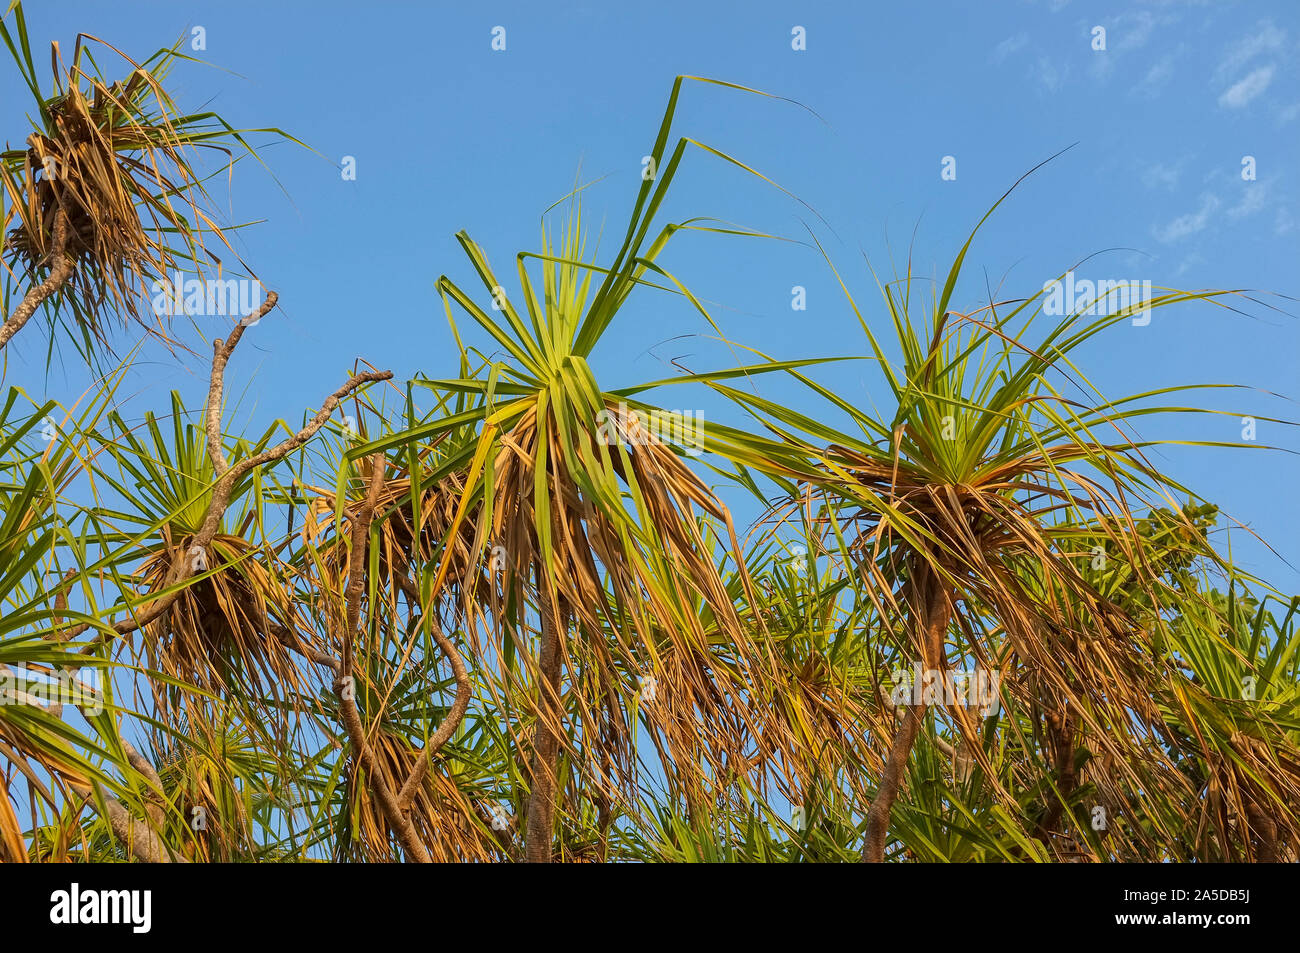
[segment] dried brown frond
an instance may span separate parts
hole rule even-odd
[[[257,698],[266,692],[297,692],[305,686],[295,653],[284,643],[279,634],[302,632],[286,581],[287,567],[270,560],[266,552],[240,537],[218,533],[206,549],[195,548],[192,537],[181,538],[175,555],[165,551],[154,554],[141,567],[141,589],[148,592],[161,590],[173,576],[175,559],[192,560],[194,574],[213,572],[182,590],[164,613],[145,627],[145,650],[151,668],[207,691],[225,694],[236,688]]]
[[[508,841],[504,845],[490,826],[491,818],[484,814],[480,801],[460,789],[454,778],[438,772],[427,772],[412,796],[408,815],[433,862],[483,862],[509,860]],[[373,758],[370,767],[362,767],[355,758],[350,762],[344,785],[343,803],[351,821],[352,840],[338,860],[388,862],[395,859],[394,847],[397,837],[374,793],[376,779],[366,775],[374,771],[391,790],[400,790],[424,754],[416,751],[403,739],[381,729],[369,735]]]
[[[169,281],[176,271],[221,272],[221,260],[209,247],[220,246],[238,261],[222,228],[215,223],[198,162],[199,151],[215,151],[227,167],[232,159],[231,145],[247,149],[240,134],[211,113],[183,115],[162,85],[179,47],[139,64],[120,53],[130,69],[125,79],[110,82],[84,64],[94,64],[79,38],[72,62],[64,64],[57,42],[51,46],[55,93],[40,104],[40,125],[26,138],[26,148],[0,153],[0,178],[5,194],[3,268],[29,294],[6,322],[0,346],[16,333],[44,300],[69,305],[86,342],[105,342],[107,316],[114,314],[166,339],[170,310],[161,315],[147,307],[158,281]]]

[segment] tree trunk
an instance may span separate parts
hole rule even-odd
[[[562,708],[559,701],[563,665],[561,649],[561,618],[552,603],[552,588],[546,579],[545,570],[539,565],[537,569],[541,625],[538,697],[539,714],[534,735],[534,747],[531,764],[531,789],[527,812],[525,844],[525,860],[530,863],[551,863],[560,741],[558,730]]]
[[[862,862],[883,863],[892,806],[896,800],[912,749],[924,719],[927,706],[923,704],[910,705],[893,739],[880,784],[868,811],[866,821],[866,837],[862,857]],[[946,686],[944,639],[950,617],[951,609],[946,589],[926,565],[919,565],[912,577],[914,601],[910,609],[917,643],[921,646],[926,668],[940,673]]]
[[[1254,850],[1255,860],[1259,863],[1279,863],[1280,859],[1277,843],[1278,837],[1277,825],[1268,815],[1267,810],[1260,808],[1251,794],[1247,794],[1245,806],[1251,830],[1256,836],[1258,843]]]
[[[1059,795],[1052,798],[1045,816],[1039,827],[1039,834],[1049,841],[1059,830],[1060,824],[1064,817],[1066,804],[1078,785],[1075,768],[1074,721],[1070,714],[1067,703],[1062,702],[1059,709],[1051,708],[1045,713],[1048,726],[1048,742],[1056,773]]]

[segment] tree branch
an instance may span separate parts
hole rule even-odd
[[[66,213],[60,208],[55,213],[52,234],[52,245],[49,257],[52,263],[51,271],[43,282],[28,291],[0,329],[0,349],[4,348],[12,337],[22,329],[42,303],[58,291],[71,277],[75,270],[75,260],[66,253],[69,225]]]
[[[883,861],[892,807],[897,798],[914,743],[923,723],[928,706],[922,703],[909,705],[893,739],[876,794],[868,810],[866,820],[866,837],[861,861],[878,863]],[[927,668],[946,677],[945,666],[944,637],[951,615],[950,595],[934,570],[924,563],[919,564],[919,577],[910,609],[916,640]]]
[[[356,375],[326,399],[319,411],[305,427],[275,446],[230,466],[222,449],[221,410],[225,366],[246,329],[270,311],[278,302],[278,295],[271,291],[260,307],[241,320],[226,340],[216,339],[205,420],[208,453],[218,477],[201,528],[191,541],[191,547],[206,548],[215,536],[237,481],[254,468],[280,460],[312,438],[323,426],[342,399],[366,383],[391,379],[392,372],[368,372]],[[132,856],[150,862],[170,862],[171,853],[156,832],[114,799],[103,797],[110,827]],[[147,607],[110,627],[117,637],[143,628],[164,614],[179,599],[181,588],[150,602]],[[155,768],[128,743],[124,743],[128,762],[162,794],[162,785]],[[163,590],[178,585],[193,575],[193,559],[175,558],[162,586]],[[59,641],[67,642],[91,628],[87,622],[56,636]],[[66,239],[66,218],[60,234],[60,219],[56,218],[55,249],[60,252]],[[107,638],[103,633],[80,651],[84,655],[92,654]],[[159,827],[163,818],[160,804],[146,809]],[[0,347],[30,316],[30,310],[11,332],[6,321],[6,335],[0,342]],[[309,658],[319,656],[336,665],[323,654],[292,645]],[[90,787],[73,785],[82,794],[91,794]],[[27,304],[26,299],[15,313],[16,317]],[[285,643],[285,635],[276,634]]]
[[[353,519],[347,585],[345,589],[345,628],[340,634],[341,658],[334,683],[334,690],[339,699],[343,723],[355,751],[359,767],[365,770],[383,813],[410,859],[420,863],[431,863],[430,855],[419,837],[409,816],[387,783],[374,768],[374,759],[355,699],[355,682],[352,676],[354,656],[353,638],[360,624],[360,602],[365,590],[365,561],[368,535],[383,478],[386,461],[383,453],[375,454],[368,493]]]
[[[448,658],[456,684],[456,696],[451,709],[428,742],[398,795],[398,805],[404,812],[408,810],[418,789],[428,772],[432,759],[454,732],[463,719],[472,696],[468,673],[462,657],[455,645],[444,633],[430,609],[421,606],[421,618],[429,624],[430,632],[436,643]],[[406,595],[416,605],[420,604],[419,595],[410,579],[396,569],[395,576]]]
[[[245,329],[269,312],[278,303],[278,295],[271,291],[260,307],[243,318],[225,341],[218,339],[213,341],[214,356],[205,416],[207,450],[218,477],[212,489],[212,496],[198,532],[190,541],[190,549],[206,549],[217,534],[235,486],[242,477],[255,468],[280,460],[312,438],[324,425],[342,400],[354,391],[368,383],[392,379],[392,371],[358,373],[327,398],[312,419],[300,430],[273,447],[231,465],[227,462],[222,448],[221,401],[224,385],[224,370]],[[155,600],[140,612],[113,625],[115,636],[125,635],[152,623],[172,606],[183,590],[179,589]],[[162,587],[166,589],[184,582],[193,572],[193,559],[183,558],[175,559]],[[64,636],[64,641],[71,640],[91,627],[84,623]],[[82,650],[83,654],[92,654],[99,643],[108,640],[103,635]]]

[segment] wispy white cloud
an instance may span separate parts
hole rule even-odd
[[[1062,85],[1069,72],[1069,65],[1064,63],[1058,63],[1048,56],[1039,56],[1030,71],[1030,75],[1042,89],[1050,93],[1055,93]]]
[[[1221,87],[1228,83],[1218,98],[1219,106],[1234,109],[1242,108],[1262,94],[1268,89],[1276,73],[1276,64],[1271,61],[1260,62],[1260,58],[1273,56],[1285,48],[1287,34],[1267,18],[1258,22],[1252,31],[1234,41],[1225,51],[1213,75],[1212,84]],[[1249,73],[1241,73],[1251,66]]]
[[[1291,212],[1295,205],[1289,205],[1277,195],[1277,186],[1281,179],[1277,174],[1267,180],[1242,182],[1237,175],[1219,168],[1206,175],[1206,188],[1201,194],[1199,208],[1179,216],[1165,224],[1153,226],[1151,234],[1162,243],[1173,243],[1197,234],[1218,221],[1222,225],[1238,223],[1276,207],[1277,211],[1273,226],[1276,235],[1289,233],[1295,226]],[[1144,184],[1172,184],[1178,180],[1181,166],[1192,157],[1188,157],[1172,167],[1156,164],[1143,175]]]
[[[1089,70],[1096,79],[1105,81],[1115,70],[1117,61],[1128,54],[1147,46],[1158,28],[1170,26],[1180,18],[1174,14],[1158,16],[1146,10],[1124,12],[1112,17],[1096,21],[1094,25],[1106,28],[1107,51],[1093,53]]]
[[[1025,47],[1029,41],[1029,34],[1023,31],[999,42],[994,49],[992,56],[993,62],[1001,62],[1013,53]]]
[[[1158,162],[1145,168],[1142,173],[1143,184],[1148,188],[1163,188],[1172,190],[1176,187],[1180,179],[1184,167],[1188,160],[1187,156],[1171,164]]]
[[[1226,51],[1214,74],[1214,81],[1216,85],[1224,83],[1232,76],[1236,74],[1252,60],[1263,54],[1275,53],[1282,48],[1286,38],[1285,31],[1279,29],[1268,19],[1259,22],[1254,32],[1235,41]]]
[[[1210,193],[1202,197],[1201,206],[1197,211],[1180,216],[1165,225],[1153,228],[1153,234],[1159,241],[1168,243],[1183,239],[1202,231],[1208,224],[1212,215],[1222,204],[1218,198]]]
[[[1108,31],[1108,41],[1113,44],[1114,51],[1123,52],[1139,49],[1148,43],[1157,25],[1157,18],[1148,11],[1139,11],[1135,13],[1123,14],[1114,19],[1115,28]]]
[[[1172,77],[1174,73],[1174,63],[1181,50],[1164,54],[1150,66],[1143,78],[1133,88],[1134,93],[1150,98],[1156,96]]]
[[[1229,108],[1242,108],[1265,91],[1271,83],[1275,72],[1275,68],[1272,64],[1255,69],[1225,91],[1219,98],[1219,105]]]
[[[1270,184],[1265,182],[1247,182],[1242,184],[1243,189],[1241,199],[1233,206],[1227,209],[1226,215],[1231,219],[1237,220],[1254,214],[1264,208],[1271,188]]]

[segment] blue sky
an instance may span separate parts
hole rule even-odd
[[[697,85],[684,93],[676,130],[742,159],[793,192],[828,221],[830,232],[796,201],[698,150],[687,154],[666,217],[710,216],[800,239],[813,223],[873,322],[885,320],[862,256],[888,272],[890,247],[906,256],[923,275],[943,272],[982,213],[1024,171],[1075,142],[1079,144],[1030,178],[980,233],[954,307],[978,307],[987,281],[1009,297],[1031,294],[1076,261],[1115,248],[1079,269],[1080,277],[1149,280],[1158,286],[1254,288],[1299,297],[1295,268],[1300,250],[1300,6],[1290,2],[1218,3],[965,2],[898,4],[731,2],[591,3],[178,3],[61,1],[28,5],[38,63],[55,38],[69,51],[79,28],[140,56],[202,26],[210,68],[186,68],[176,76],[182,104],[211,106],[239,127],[281,126],[320,153],[276,143],[262,151],[270,172],[245,162],[234,172],[228,219],[265,221],[240,232],[239,251],[283,304],[248,337],[228,369],[228,393],[243,397],[234,423],[257,435],[276,416],[295,421],[337,387],[358,356],[403,377],[453,375],[457,357],[433,283],[444,272],[470,288],[476,279],[452,236],[466,228],[504,273],[515,251],[539,247],[539,215],[581,178],[603,180],[588,191],[585,213],[607,227],[607,252],[624,224],[674,76],[685,72],[754,86],[814,109]],[[1083,352],[1083,368],[1109,397],[1185,382],[1235,382],[1260,389],[1206,404],[1297,420],[1297,303],[1269,298],[1289,314],[1255,307],[1247,317],[1201,306],[1157,312],[1148,327],[1118,326]],[[866,353],[861,333],[818,254],[802,245],[693,234],[676,240],[664,263],[710,306],[730,339],[784,358]],[[1165,450],[1160,463],[1270,541],[1293,566],[1300,566],[1297,456],[1277,452]],[[650,294],[632,303],[593,357],[602,384],[610,389],[672,374],[672,361],[703,371],[734,360],[684,301]],[[172,387],[197,407],[206,388],[206,345],[180,364],[157,351],[133,374],[126,415],[165,410]],[[88,383],[74,354],[46,374],[43,343],[32,329],[7,349],[6,384],[71,403]],[[1287,591],[1300,591],[1300,575],[1242,534],[1233,534],[1234,555]],[[25,135],[25,94],[13,69],[0,72],[0,129],[15,147]],[[867,406],[884,398],[868,364],[829,367],[820,377]],[[1239,417],[1149,427],[1145,435],[1239,440]],[[1294,429],[1259,423],[1258,441],[1297,449]],[[668,406],[713,406],[687,390],[660,398]],[[766,397],[806,400],[775,379],[758,385]],[[807,288],[807,311],[791,311],[791,287]],[[355,182],[340,176],[343,156],[356,158]],[[945,155],[956,159],[956,179],[940,178]],[[804,27],[807,49],[791,49],[794,27]],[[491,49],[495,26],[505,27],[505,51]],[[1254,157],[1255,180],[1242,180],[1243,157]],[[1096,26],[1106,29],[1106,50],[1093,50]]]

